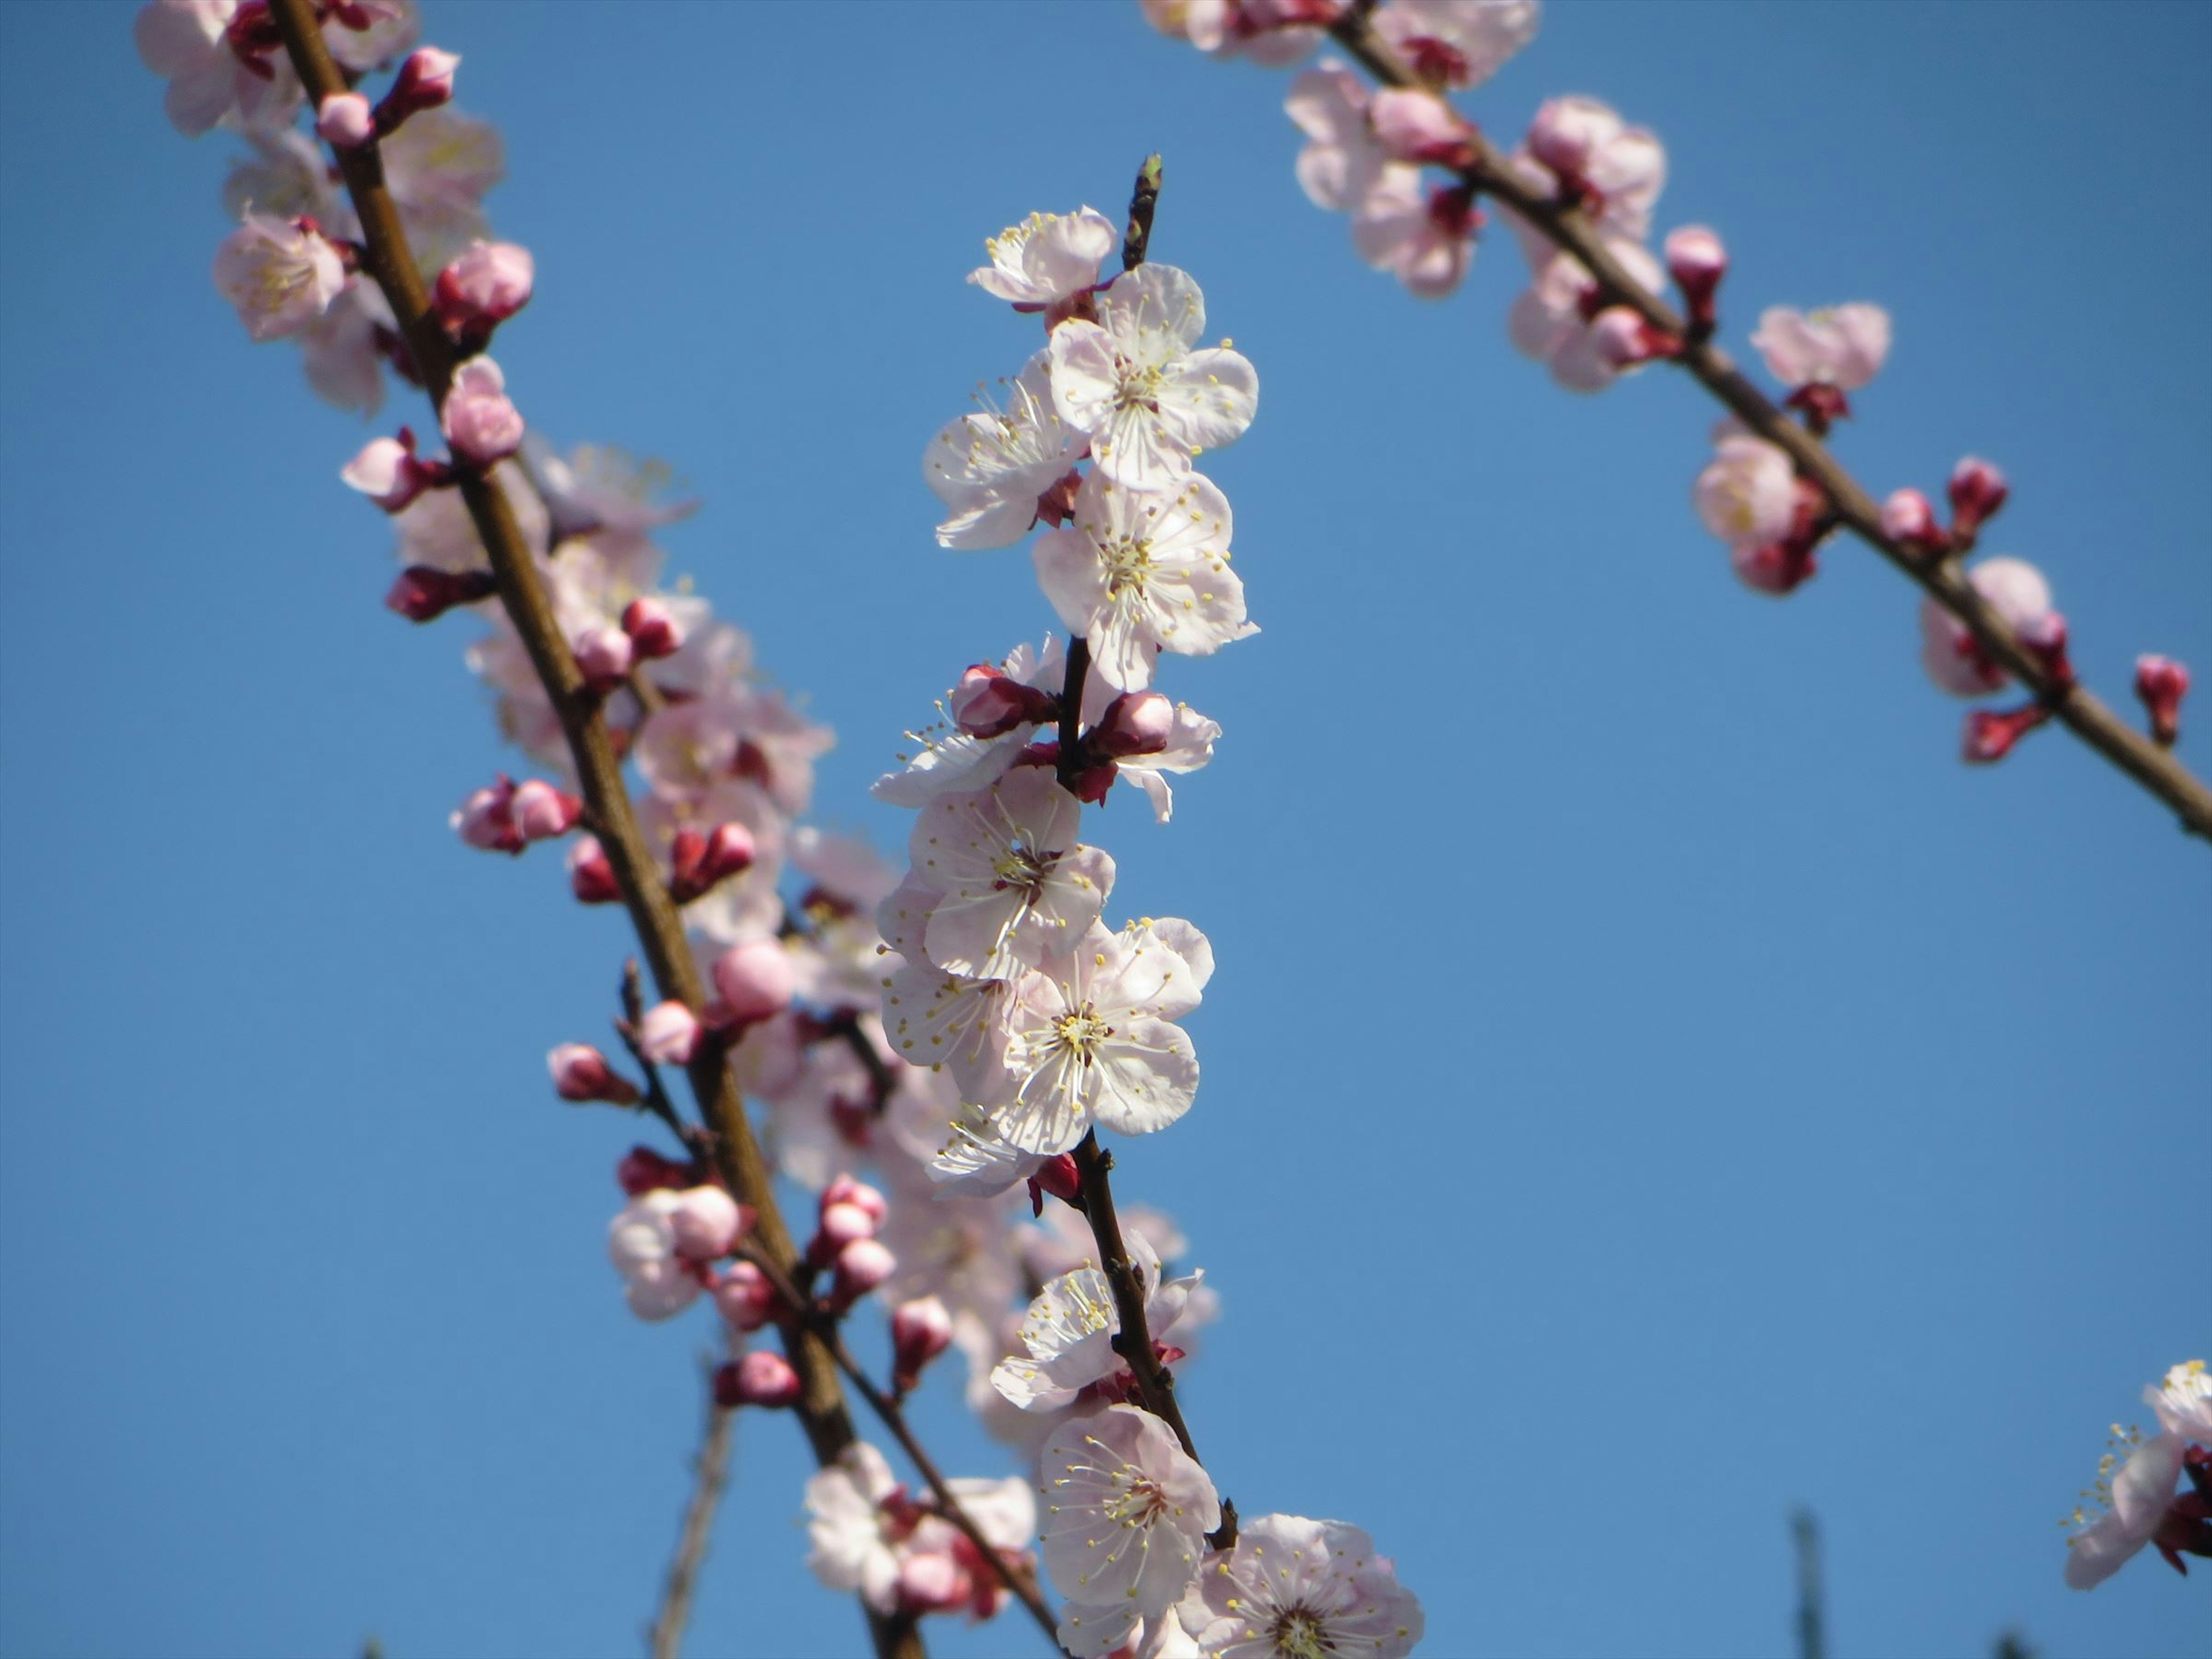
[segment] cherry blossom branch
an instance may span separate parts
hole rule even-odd
[[[2161,745],[2139,732],[2100,701],[2027,647],[1966,577],[1954,549],[1923,553],[1883,531],[1880,507],[1818,438],[1784,411],[1738,370],[1729,355],[1628,273],[1577,206],[1550,199],[1516,175],[1502,155],[1479,132],[1468,136],[1474,160],[1456,172],[1465,186],[1506,204],[1534,231],[1585,267],[1605,305],[1628,307],[1651,328],[1682,343],[1670,360],[1695,379],[1754,435],[1785,452],[1801,476],[1821,489],[1835,520],[1906,575],[1967,629],[1986,657],[2027,687],[2039,706],[2179,815],[2185,830],[2212,839],[2212,792]],[[1363,9],[1341,12],[1328,27],[1330,35],[1377,79],[1393,88],[1434,92],[1375,31]]]
[[[568,647],[510,504],[485,467],[455,454],[454,478],[491,566],[501,601],[559,719],[589,812],[660,994],[698,1012],[706,1000],[678,909],[645,842],[596,694],[587,686]],[[385,178],[380,145],[373,140],[332,148],[363,232],[362,264],[385,296],[431,403],[441,414],[453,381],[457,356],[431,306]],[[704,1041],[686,1069],[709,1135],[716,1167],[732,1192],[756,1213],[752,1237],[779,1263],[796,1261],[795,1249],[721,1043]],[[787,1353],[802,1386],[794,1410],[819,1464],[832,1465],[856,1437],[831,1356],[817,1335],[802,1327],[787,1333]],[[322,40],[314,0],[270,0],[270,12],[294,68],[314,106],[350,88]],[[922,1659],[926,1650],[913,1620],[865,1607],[878,1659]]]
[[[693,1589],[708,1547],[714,1516],[726,1484],[734,1411],[719,1405],[714,1396],[712,1363],[703,1364],[706,1425],[702,1443],[693,1461],[694,1486],[686,1508],[677,1552],[672,1559],[660,1604],[647,1631],[648,1650],[653,1659],[677,1659],[689,1616]]]
[[[969,1514],[908,1424],[898,1399],[879,1389],[844,1345],[835,1316],[818,1304],[775,1263],[746,1245],[738,1253],[757,1267],[793,1318],[810,1326],[864,1401],[892,1434],[936,1498],[942,1516],[961,1531],[1057,1648],[1057,1623],[1038,1590],[1034,1577],[1007,1561]]]

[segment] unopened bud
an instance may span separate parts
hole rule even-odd
[[[847,1307],[890,1279],[897,1270],[896,1258],[888,1248],[873,1237],[852,1240],[840,1249],[836,1259],[832,1300],[839,1307]]]
[[[2021,644],[2039,660],[2054,687],[2062,688],[2074,684],[2075,678],[2068,653],[2068,627],[2063,614],[2049,609],[2023,622],[2016,630]]]
[[[434,287],[434,305],[441,321],[448,330],[465,335],[479,349],[493,327],[518,313],[530,301],[534,280],[534,260],[527,249],[518,245],[479,240],[441,270]]]
[[[800,1397],[801,1385],[796,1371],[782,1356],[765,1350],[755,1350],[718,1369],[714,1378],[714,1393],[717,1405],[727,1409],[746,1405],[770,1408],[788,1407]]]
[[[416,49],[402,64],[392,85],[374,112],[376,131],[381,135],[390,135],[410,115],[441,106],[451,100],[459,56],[432,47]]]
[[[1048,1158],[1030,1178],[1028,1184],[1034,1215],[1042,1216],[1043,1197],[1048,1194],[1080,1209],[1080,1175],[1073,1156],[1063,1153]]]
[[[896,1392],[903,1393],[915,1387],[924,1367],[951,1344],[951,1318],[943,1302],[934,1295],[903,1302],[892,1312],[891,1328],[894,1352],[893,1384]]]
[[[875,1218],[857,1205],[841,1203],[824,1206],[820,1213],[818,1236],[810,1249],[810,1255],[819,1262],[832,1258],[844,1245],[861,1238],[872,1237],[878,1224]]]
[[[986,738],[999,736],[1024,724],[1036,724],[1050,716],[1054,702],[1047,693],[1019,683],[988,664],[971,665],[948,696],[947,708],[958,729],[969,736]]]
[[[1600,136],[1600,107],[1587,100],[1568,97],[1545,101],[1533,118],[1525,139],[1531,157],[1559,176],[1564,182],[1579,183]]]
[[[505,393],[503,374],[489,357],[479,356],[469,359],[456,370],[441,413],[441,429],[455,453],[480,465],[488,465],[516,452],[526,430],[523,418]]]
[[[722,954],[712,964],[711,975],[717,991],[733,1018],[748,1024],[766,1018],[788,1007],[795,991],[795,976],[789,955],[778,939],[757,939],[742,942]]]
[[[631,641],[637,659],[650,659],[671,656],[682,647],[682,635],[672,612],[664,602],[648,596],[633,599],[622,614],[621,625]]]
[[[699,877],[708,887],[750,868],[757,854],[753,833],[744,823],[732,820],[719,824],[705,842],[699,865]]]
[[[597,838],[586,836],[572,845],[567,861],[573,896],[581,903],[600,903],[617,902],[622,896],[611,864]]]
[[[825,1188],[819,1200],[820,1208],[825,1212],[834,1205],[847,1204],[856,1206],[869,1215],[873,1226],[880,1226],[888,1215],[887,1200],[880,1191],[846,1173],[841,1173]]]
[[[1672,336],[1651,326],[1640,314],[1626,306],[1612,306],[1600,312],[1592,325],[1592,342],[1598,358],[1616,370],[1626,370],[1657,359],[1678,355],[1681,343]]]
[[[511,811],[514,827],[525,841],[551,839],[566,834],[580,820],[582,801],[540,780],[529,780],[514,789]]]
[[[975,1586],[969,1572],[950,1554],[938,1550],[908,1553],[898,1565],[897,1592],[901,1608],[909,1615],[948,1612],[965,1607],[975,1595]]]
[[[1668,270],[1683,295],[1689,321],[1693,328],[1710,331],[1716,322],[1716,293],[1729,268],[1725,247],[1716,232],[1702,225],[1676,228],[1664,240],[1664,258]]]
[[[1371,128],[1385,150],[1396,161],[1458,169],[1471,166],[1476,158],[1474,144],[1474,129],[1445,100],[1425,90],[1389,89],[1377,93],[1369,108]]]
[[[572,652],[579,671],[593,690],[606,692],[623,684],[631,670],[634,652],[632,641],[623,631],[603,626],[590,626],[580,631],[572,644]]]
[[[719,1186],[703,1185],[684,1190],[667,1217],[678,1253],[695,1261],[713,1261],[726,1255],[750,1226],[753,1216]]]
[[[2180,662],[2156,654],[2143,654],[2137,659],[2134,690],[2148,713],[2154,739],[2163,746],[2172,746],[2178,738],[2179,707],[2191,683],[2188,670]]]
[[[343,92],[325,96],[318,106],[315,126],[319,136],[335,148],[354,148],[367,143],[376,135],[374,110],[367,97],[357,92]]]
[[[599,1049],[585,1044],[568,1043],[554,1048],[548,1054],[548,1067],[557,1092],[563,1100],[578,1103],[603,1102],[623,1105],[635,1104],[640,1097],[637,1089],[613,1069]]]
[[[512,810],[517,787],[504,775],[500,775],[493,785],[473,792],[449,817],[449,823],[466,845],[485,850],[519,854],[525,844],[523,836],[513,821]]]
[[[2001,471],[1992,464],[1971,455],[1957,464],[1948,483],[1948,494],[1953,510],[1952,535],[1961,545],[1971,543],[1983,526],[1999,511],[2008,496],[2008,484]]]
[[[457,605],[477,603],[496,593],[496,580],[489,571],[473,571],[456,574],[426,566],[413,566],[403,571],[385,596],[386,608],[418,624],[433,621]]]
[[[656,1064],[687,1065],[696,1053],[702,1030],[699,1019],[684,1002],[670,1000],[645,1011],[634,1031],[640,1048],[646,1059]]]
[[[623,1191],[632,1198],[657,1189],[682,1189],[694,1184],[693,1173],[688,1166],[676,1163],[648,1146],[635,1146],[617,1164],[616,1175]]]
[[[744,1333],[760,1329],[782,1311],[781,1298],[762,1269],[752,1262],[741,1261],[732,1264],[712,1285],[712,1293],[720,1314],[734,1328]]]
[[[1175,725],[1175,704],[1157,690],[1121,693],[1109,704],[1086,738],[1087,746],[1095,753],[1114,758],[1161,753],[1168,747]]]
[[[1883,503],[1881,514],[1882,532],[1905,546],[1918,550],[1939,550],[1948,547],[1948,537],[1936,521],[1932,502],[1918,489],[1905,488],[1893,492]]]
[[[2040,703],[2030,703],[2008,711],[1973,710],[1966,719],[1962,757],[1970,763],[1992,763],[2003,758],[2021,738],[2049,719],[2048,712]]]

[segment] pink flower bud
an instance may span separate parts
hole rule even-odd
[[[751,1224],[752,1214],[719,1186],[703,1185],[684,1190],[667,1216],[678,1253],[695,1261],[714,1261],[728,1254]]]
[[[2148,713],[2154,740],[2169,748],[2178,738],[2179,707],[2191,683],[2187,668],[2178,661],[2156,654],[2143,654],[2137,659],[2135,690]]]
[[[516,452],[524,434],[526,423],[505,393],[503,374],[490,358],[477,356],[459,367],[441,412],[441,429],[456,454],[481,465],[487,465]]]
[[[548,1054],[548,1066],[557,1092],[562,1099],[576,1103],[605,1102],[624,1105],[635,1104],[640,1097],[635,1087],[613,1070],[602,1053],[589,1045],[572,1043],[557,1046]]]
[[[2020,624],[2016,631],[2022,646],[2036,657],[2055,687],[2073,685],[2075,677],[2068,655],[2069,630],[2063,615],[2054,610],[2047,610]]]
[[[433,47],[421,47],[402,62],[393,84],[374,113],[378,133],[386,135],[396,130],[410,115],[442,105],[451,100],[459,57]]]
[[[781,1299],[763,1272],[752,1262],[742,1261],[733,1263],[713,1283],[712,1293],[720,1314],[734,1328],[744,1333],[757,1330],[767,1324],[781,1310]]]
[[[1030,1178],[1028,1185],[1034,1215],[1042,1216],[1043,1197],[1048,1194],[1079,1209],[1080,1178],[1078,1168],[1072,1156],[1063,1153],[1048,1158]]]
[[[633,664],[633,645],[628,635],[617,629],[592,625],[580,631],[572,644],[572,652],[580,673],[592,689],[605,693],[624,683]]]
[[[931,1551],[907,1554],[899,1565],[897,1587],[900,1607],[909,1615],[947,1612],[965,1607],[974,1596],[974,1584],[968,1571],[950,1553]]]
[[[1966,716],[1962,757],[1969,763],[1992,763],[2003,758],[2021,738],[2049,719],[2048,711],[2039,703],[2030,703],[2008,711],[1973,710]]]
[[[1588,100],[1570,97],[1552,99],[1542,105],[1533,119],[1526,137],[1527,149],[1534,159],[1565,180],[1579,179],[1589,167],[1595,148],[1618,130],[1618,118]]]
[[[1613,306],[1600,312],[1592,325],[1592,343],[1600,360],[1616,370],[1626,370],[1659,358],[1674,356],[1680,350],[1680,342],[1651,326],[1637,313],[1626,306]]]
[[[740,822],[730,821],[718,825],[707,840],[700,864],[701,878],[709,887],[751,866],[757,856],[756,842],[750,830]]]
[[[582,903],[602,903],[617,902],[623,896],[611,865],[598,839],[586,835],[571,846],[567,862],[573,896]]]
[[[506,775],[499,775],[494,785],[474,791],[450,817],[448,821],[465,844],[484,850],[520,853],[525,839],[513,821],[512,810],[516,787]]]
[[[861,1238],[872,1237],[878,1224],[876,1218],[856,1204],[839,1203],[824,1206],[820,1213],[819,1235],[809,1250],[817,1260],[830,1260],[843,1246]]]
[[[450,330],[477,330],[487,337],[491,327],[517,313],[528,301],[532,291],[535,263],[528,250],[518,245],[479,240],[441,270],[434,288],[434,303],[441,321]]]
[[[915,1386],[923,1368],[951,1344],[951,1318],[943,1302],[934,1295],[902,1302],[892,1313],[891,1329],[894,1351],[894,1389],[902,1394]]]
[[[1948,492],[1953,509],[1952,535],[1963,546],[1971,544],[1981,527],[2001,509],[2008,495],[2008,484],[2002,472],[1992,464],[1971,455],[1959,462],[1949,479]]]
[[[790,958],[780,940],[758,938],[740,943],[721,955],[712,965],[711,976],[720,996],[735,1019],[748,1023],[767,1018],[789,1006],[795,990],[795,977]]]
[[[368,98],[356,91],[329,94],[319,105],[315,125],[318,135],[335,148],[354,148],[368,143],[375,134],[374,110]]]
[[[684,1002],[672,1000],[659,1004],[645,1012],[635,1028],[638,1046],[647,1059],[656,1064],[687,1065],[697,1050],[702,1030],[698,1018]]]
[[[847,1173],[841,1173],[831,1181],[820,1196],[819,1206],[825,1212],[833,1206],[845,1204],[855,1206],[867,1213],[872,1222],[871,1231],[882,1224],[888,1214],[888,1206],[883,1193]]]
[[[663,601],[647,596],[632,600],[621,615],[621,626],[631,641],[636,659],[649,659],[667,657],[681,648],[682,635],[672,613]]]
[[[897,1261],[892,1252],[877,1239],[869,1237],[853,1240],[840,1249],[836,1259],[832,1300],[840,1306],[848,1306],[890,1279],[896,1272]]]
[[[415,623],[429,623],[457,605],[477,603],[496,594],[496,581],[489,571],[475,571],[456,574],[426,566],[412,566],[403,571],[385,596],[385,607]]]
[[[1716,320],[1715,295],[1728,269],[1728,258],[1722,240],[1708,227],[1693,225],[1679,228],[1668,234],[1663,246],[1667,267],[1683,295],[1692,326],[1710,331]]]
[[[1929,499],[1917,489],[1905,488],[1893,492],[1884,502],[1880,519],[1884,533],[1905,546],[1923,550],[1936,550],[1948,547],[1949,538],[1936,522],[1934,509]]]
[[[1086,744],[1094,753],[1114,758],[1160,753],[1167,748],[1174,729],[1176,707],[1168,697],[1155,690],[1123,693],[1109,703],[1087,736]]]
[[[770,1408],[787,1407],[798,1400],[802,1389],[798,1374],[781,1355],[762,1349],[744,1353],[737,1362],[719,1367],[713,1382],[716,1403],[726,1409],[744,1405]]]
[[[1455,169],[1470,166],[1475,159],[1473,127],[1445,100],[1425,90],[1390,89],[1377,93],[1370,107],[1370,120],[1376,137],[1394,158],[1401,161],[1436,165]]]
[[[994,738],[1024,724],[1035,724],[1048,717],[1054,706],[1048,694],[1012,679],[992,665],[978,664],[969,667],[947,697],[947,708],[959,731],[977,738]]]
[[[529,780],[514,789],[512,803],[512,817],[514,827],[525,841],[537,841],[558,837],[574,827],[581,816],[582,801],[540,780]]]
[[[685,1165],[677,1164],[650,1147],[635,1146],[617,1164],[616,1176],[623,1193],[634,1197],[658,1189],[681,1189],[694,1184],[692,1171]]]

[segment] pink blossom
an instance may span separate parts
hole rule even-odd
[[[1765,309],[1751,339],[1777,380],[1794,389],[1819,385],[1849,392],[1865,386],[1881,367],[1891,343],[1891,321],[1886,309],[1870,303],[1851,303],[1805,313],[1780,306]]]
[[[488,328],[514,315],[527,304],[532,291],[534,260],[527,249],[514,244],[478,240],[441,271],[434,288],[434,302],[441,321],[452,329],[475,326]]]
[[[635,1034],[640,1048],[647,1060],[662,1065],[687,1065],[693,1057],[702,1039],[702,1027],[695,1013],[680,1000],[665,1000],[646,1011],[638,1023]]]
[[[623,684],[632,667],[635,656],[634,644],[629,635],[619,629],[596,625],[580,630],[570,645],[579,672],[594,690],[606,692]]]
[[[1922,665],[1938,688],[1961,696],[1980,696],[2002,689],[2009,676],[1983,655],[1970,630],[1931,598],[1923,602],[1919,615],[1923,638]],[[1984,561],[1967,573],[1968,580],[2007,626],[2017,633],[2053,609],[2048,581],[2034,566],[2016,558],[1998,557]]]
[[[466,845],[483,850],[519,853],[525,843],[512,818],[515,787],[511,779],[501,774],[493,785],[474,791],[449,817],[449,823]]]
[[[1440,299],[1453,292],[1464,278],[1474,257],[1475,234],[1482,219],[1465,186],[1425,187],[1419,173],[1409,167],[1395,167],[1384,170],[1354,210],[1352,229],[1355,248],[1369,265],[1394,272],[1410,294],[1423,299]]]
[[[134,20],[134,42],[144,66],[169,82],[163,103],[173,125],[186,137],[198,137],[234,112],[248,129],[276,129],[290,120],[301,96],[298,82],[279,52],[259,58],[270,72],[265,76],[250,70],[233,46],[227,33],[238,9],[237,0],[149,0]]]
[[[262,343],[295,333],[322,316],[349,281],[337,251],[307,219],[290,222],[251,212],[220,246],[213,268],[214,284],[236,309],[252,339]]]
[[[867,1224],[863,1232],[852,1235],[857,1237],[872,1233],[884,1223],[890,1211],[883,1192],[847,1173],[841,1173],[826,1186],[820,1196],[817,1207],[825,1219],[830,1209],[842,1206],[859,1210],[866,1218]]]
[[[835,1261],[832,1300],[846,1306],[887,1281],[897,1270],[896,1256],[878,1239],[870,1237],[853,1240],[840,1249]]]
[[[1117,759],[1164,752],[1168,747],[1176,726],[1176,707],[1168,697],[1154,690],[1121,694],[1111,702],[1087,733],[1085,741],[1097,753]]]
[[[340,472],[343,482],[368,496],[386,513],[400,513],[425,489],[447,482],[449,476],[441,464],[426,464],[416,459],[413,434],[403,427],[397,437],[372,439]]]
[[[1448,102],[1427,90],[1390,88],[1375,94],[1368,114],[1375,136],[1392,158],[1401,162],[1434,165],[1456,169],[1469,166],[1474,159],[1474,129]]]
[[[1504,63],[1534,39],[1540,11],[1537,0],[1393,0],[1372,13],[1371,24],[1378,34],[1399,51],[1419,77],[1455,88],[1468,88],[1488,80]]]
[[[1666,155],[1657,138],[1645,129],[1629,126],[1612,107],[1590,97],[1566,96],[1547,100],[1534,118],[1526,139],[1528,155],[1556,176],[1560,194],[1582,203],[1603,232],[1641,241],[1649,233],[1651,212],[1666,181]]]
[[[1771,541],[1787,536],[1795,523],[1799,497],[1795,467],[1785,452],[1729,423],[1717,438],[1715,459],[1698,475],[1692,497],[1700,520],[1713,535],[1731,545]]]
[[[2185,1457],[2185,1445],[2178,1435],[2162,1434],[2136,1443],[2118,1443],[2128,1452],[2124,1463],[2111,1453],[2102,1459],[2097,1484],[2086,1494],[2104,1508],[2104,1512],[2085,1521],[2087,1510],[2077,1508],[2072,1516],[2079,1528],[2069,1539],[2064,1576],[2069,1588],[2087,1590],[2103,1582],[2154,1539],[2164,1523]]]
[[[1335,0],[1143,0],[1148,15],[1163,32],[1181,35],[1208,55],[1225,58],[1243,55],[1264,68],[1284,68],[1308,56],[1321,39],[1321,27],[1337,13]]]
[[[548,1054],[548,1068],[561,1098],[575,1103],[602,1102],[627,1105],[635,1103],[640,1097],[635,1086],[615,1072],[599,1049],[585,1044],[572,1043],[557,1046]]]
[[[1040,1453],[1040,1492],[1045,1500],[1040,1543],[1044,1568],[1070,1604],[1060,1620],[1063,1644],[1076,1656],[1103,1654],[1127,1641],[1133,1622],[1161,1620],[1198,1582],[1208,1532],[1219,1524],[1222,1512],[1213,1483],[1162,1420],[1132,1405],[1117,1404],[1060,1425]]]
[[[749,1332],[761,1328],[774,1317],[781,1300],[763,1271],[752,1262],[742,1261],[731,1264],[713,1283],[713,1294],[719,1313],[738,1331]]]
[[[514,789],[511,802],[511,815],[514,828],[526,842],[556,838],[573,829],[580,817],[583,805],[580,799],[561,791],[540,780],[529,780]]]
[[[773,939],[757,939],[738,944],[714,959],[711,975],[720,999],[736,1019],[749,1022],[767,1018],[790,1005],[796,983],[789,954],[781,942]]]
[[[682,1310],[701,1294],[701,1281],[690,1267],[678,1256],[670,1217],[680,1200],[678,1194],[660,1186],[639,1193],[610,1224],[609,1255],[625,1282],[625,1295],[634,1313],[647,1320],[665,1319]]]
[[[1349,1523],[1269,1514],[1242,1523],[1235,1549],[1211,1559],[1178,1614],[1204,1656],[1232,1655],[1237,1659],[1291,1659],[1301,1653],[1358,1654],[1364,1659],[1405,1659],[1421,1639],[1425,1621],[1418,1599],[1397,1583],[1392,1562],[1376,1554],[1370,1534]]]
[[[504,392],[504,376],[495,362],[486,356],[469,359],[457,369],[441,412],[441,428],[456,453],[479,465],[489,465],[511,454],[520,447],[525,428],[523,420]]]
[[[335,148],[355,148],[369,142],[375,133],[373,108],[366,96],[356,91],[327,95],[317,108],[316,128],[319,136]]]
[[[1622,369],[1603,355],[1592,324],[1601,312],[1595,281],[1583,266],[1567,253],[1547,255],[1536,267],[1530,288],[1516,298],[1507,317],[1509,339],[1524,355],[1548,363],[1554,381],[1569,390],[1589,392],[1604,389],[1619,378]],[[1657,262],[1639,242],[1609,237],[1604,246],[1638,284],[1656,295],[1663,277]]]
[[[1309,138],[1296,161],[1296,175],[1315,204],[1332,211],[1355,210],[1392,162],[1376,137],[1369,118],[1370,94],[1364,80],[1340,62],[1327,59],[1297,76],[1285,100],[1285,110]]]
[[[783,1356],[767,1350],[752,1350],[738,1360],[718,1369],[714,1379],[715,1402],[726,1409],[745,1405],[772,1409],[787,1407],[799,1400],[803,1388],[795,1370]]]
[[[1043,309],[1097,283],[1099,264],[1116,243],[1113,222],[1087,205],[1070,215],[1035,213],[985,242],[992,263],[969,273],[967,281],[1025,311]]]
[[[702,1185],[682,1191],[667,1216],[677,1251],[693,1261],[711,1261],[728,1254],[752,1223],[752,1213],[719,1186]]]
[[[1924,494],[1916,489],[1904,488],[1894,491],[1884,502],[1880,514],[1883,533],[1902,544],[1923,550],[1947,547],[1949,539],[1936,520],[1933,506]]]

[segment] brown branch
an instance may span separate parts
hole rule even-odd
[[[694,1485],[687,1504],[676,1553],[671,1562],[660,1603],[647,1633],[651,1659],[678,1659],[697,1575],[705,1556],[714,1516],[726,1485],[735,1412],[718,1406],[714,1396],[714,1362],[703,1364],[706,1422],[702,1443],[693,1461]]]
[[[1883,532],[1879,506],[1820,441],[1775,405],[1711,339],[1698,339],[1668,304],[1647,290],[1607,252],[1588,217],[1574,206],[1550,200],[1517,176],[1487,138],[1474,137],[1475,161],[1459,172],[1463,184],[1504,204],[1559,249],[1571,255],[1589,271],[1606,303],[1627,306],[1655,329],[1685,341],[1680,355],[1672,359],[1759,437],[1787,453],[1800,475],[1819,486],[1840,524],[1909,578],[1967,629],[1984,653],[2014,678],[2075,735],[2175,811],[2187,831],[2212,838],[2212,790],[2162,748],[2076,683],[2062,683],[2028,650],[1967,579],[1957,558],[1923,555]],[[1377,79],[1394,88],[1437,90],[1416,76],[1375,32],[1364,14],[1347,11],[1329,27],[1332,36]]]
[[[699,1012],[706,1002],[678,914],[638,823],[597,696],[587,688],[570,653],[507,497],[484,469],[454,458],[458,484],[498,583],[499,598],[560,720],[583,793],[659,992]],[[333,150],[364,232],[364,267],[382,289],[434,407],[441,410],[455,369],[453,349],[435,318],[384,175],[380,149],[373,143]],[[723,1181],[756,1214],[752,1237],[778,1261],[795,1261],[796,1250],[775,1200],[770,1176],[720,1043],[706,1041],[687,1068]],[[830,1466],[856,1439],[832,1358],[817,1336],[801,1328],[787,1336],[787,1355],[803,1385],[795,1410],[818,1463]],[[312,106],[349,88],[320,36],[314,0],[271,0],[271,13]],[[922,1659],[925,1649],[911,1620],[867,1611],[872,1644],[880,1659]]]

